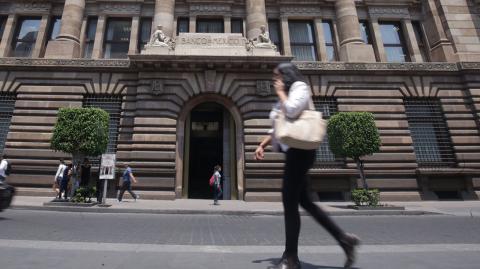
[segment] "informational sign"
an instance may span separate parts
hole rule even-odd
[[[100,173],[99,178],[102,179],[115,179],[115,165],[116,155],[114,154],[102,154],[100,169]]]

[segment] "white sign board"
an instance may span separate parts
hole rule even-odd
[[[102,179],[115,179],[115,165],[116,155],[114,154],[102,154],[100,169],[100,173],[99,178]]]

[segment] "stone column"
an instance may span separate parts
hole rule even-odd
[[[189,21],[189,33],[195,33],[196,31],[196,16],[190,16]]]
[[[15,14],[10,14],[5,24],[5,28],[3,34],[0,45],[0,57],[6,57],[10,56],[11,46],[12,40],[14,35],[15,27],[17,21],[16,16]]]
[[[371,45],[363,43],[360,33],[360,27],[356,8],[354,0],[337,0],[335,3],[337,22],[340,44],[340,50],[339,52],[341,61],[350,62],[375,62],[375,57],[373,49]]]
[[[378,55],[380,62],[387,62],[387,58],[380,31],[380,26],[378,22],[378,19],[372,17],[371,21],[373,40],[378,52]]]
[[[317,39],[316,43],[317,45],[317,56],[320,61],[324,62],[328,61],[327,56],[327,51],[325,43],[325,39],[324,34],[322,20],[320,19],[316,19],[314,20]]]
[[[31,58],[39,58],[42,54],[44,47],[45,44],[48,37],[47,36],[48,33],[47,28],[48,25],[50,20],[50,16],[48,15],[43,15],[40,24],[37,36],[36,42],[34,48],[32,52]]]
[[[268,24],[266,16],[265,0],[246,0],[246,7],[247,19],[246,17],[247,25],[247,39],[253,39],[259,36],[261,32],[260,27],[263,25],[268,28]]]
[[[231,33],[231,17],[227,16],[224,16],[224,33]]]
[[[409,55],[411,62],[423,62],[422,56],[418,45],[418,41],[415,34],[411,20],[407,19],[401,21],[403,32],[404,30],[405,35],[406,43]]]
[[[140,22],[140,17],[138,16],[136,16],[132,18],[131,28],[130,39],[129,49],[128,54],[135,54],[137,53],[138,41],[139,30]]]
[[[289,27],[288,22],[288,18],[286,17],[281,17],[281,24],[282,38],[284,54],[286,56],[292,56],[292,53],[290,43]]]
[[[174,16],[175,0],[155,0],[154,23],[154,27],[151,29],[156,29],[156,26],[162,25],[164,34],[170,37],[174,36]]]
[[[92,53],[92,59],[98,59],[103,57],[103,45],[105,33],[106,21],[107,19],[105,15],[100,15],[98,18],[96,31],[94,45]]]
[[[448,39],[442,24],[442,21],[439,15],[436,4],[437,0],[426,0],[424,5],[425,9],[424,24],[426,34],[430,45],[431,55],[431,61],[436,62],[455,62],[458,58],[449,39]]]
[[[45,57],[48,58],[78,58],[81,56],[80,45],[80,34],[82,25],[85,6],[85,0],[66,0],[65,3],[61,21],[61,25],[60,32],[56,40],[49,42],[46,50]]]

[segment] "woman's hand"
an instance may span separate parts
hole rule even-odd
[[[260,144],[255,151],[255,159],[258,160],[263,160],[264,158],[264,149]]]
[[[278,79],[274,81],[274,86],[276,93],[278,97],[282,103],[286,101],[288,98],[288,97],[285,91],[285,85],[282,80]]]

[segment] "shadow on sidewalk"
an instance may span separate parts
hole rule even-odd
[[[316,265],[309,263],[305,262],[301,262],[302,269],[343,269],[343,267],[331,266]],[[270,259],[255,260],[251,262],[254,263],[266,263],[268,262],[269,264],[267,268],[269,269],[273,269],[280,259],[278,258],[268,258]],[[354,267],[351,268],[354,269],[358,269],[360,268]]]

